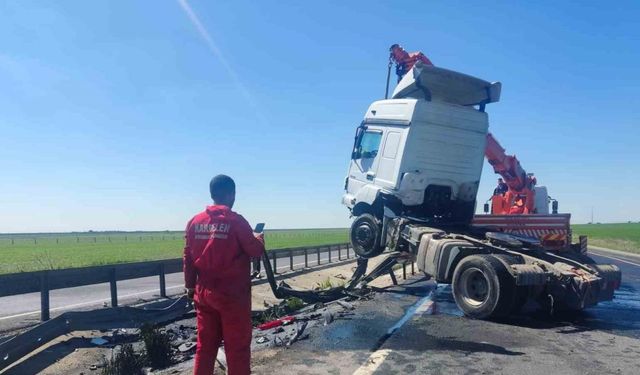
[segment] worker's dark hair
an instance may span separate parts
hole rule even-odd
[[[400,45],[398,44],[394,44],[388,49],[391,51],[395,48],[400,48]]]
[[[210,182],[210,190],[211,198],[215,201],[226,198],[224,197],[235,192],[235,183],[232,178],[226,175],[221,174],[212,178]]]

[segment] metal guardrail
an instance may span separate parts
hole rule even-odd
[[[57,337],[70,332],[80,330],[97,330],[123,328],[138,328],[144,324],[157,324],[172,320],[182,316],[192,309],[191,303],[182,297],[174,301],[166,301],[160,302],[165,307],[160,307],[158,303],[140,308],[130,306],[77,312],[66,312],[52,319],[4,341],[0,342],[0,372],[17,361],[21,358]],[[13,368],[13,373],[25,373],[18,368]],[[167,307],[165,302],[172,302]]]
[[[182,258],[172,259],[152,261],[66,269],[38,271],[0,275],[0,297],[40,292],[41,302],[41,321],[46,321],[50,319],[50,304],[49,294],[51,290],[68,288],[106,283],[110,283],[111,299],[111,307],[118,307],[117,281],[127,280],[153,276],[159,276],[159,288],[161,297],[167,297],[165,274],[182,272]],[[310,268],[309,255],[315,255],[315,262],[310,262],[314,267],[323,264],[321,254],[327,253],[326,262],[331,263],[336,260],[336,254],[338,261],[349,259],[355,256],[350,248],[350,244],[342,244],[327,245],[269,250],[267,254],[273,263],[273,269],[277,272],[278,259],[289,258],[289,270],[295,270],[294,257],[304,255],[304,268]]]

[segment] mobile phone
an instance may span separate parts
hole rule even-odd
[[[262,233],[264,231],[265,223],[257,223],[255,227],[253,231],[253,232],[258,233]]]

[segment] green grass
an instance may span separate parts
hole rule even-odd
[[[637,253],[640,253],[640,223],[615,223],[613,224],[591,224],[573,225],[572,229],[574,241],[577,241],[579,235],[587,235],[589,244],[613,249]]]
[[[41,270],[90,266],[175,258],[181,257],[184,244],[182,232],[116,232],[112,233],[84,233],[0,235],[0,274]],[[267,249],[320,245],[348,242],[347,229],[306,229],[302,230],[273,230],[264,232]]]

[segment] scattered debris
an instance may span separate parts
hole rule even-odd
[[[334,275],[334,277],[339,279],[346,280],[348,279],[343,275],[341,274],[336,274],[338,275]]]
[[[332,312],[328,310],[323,313],[324,322],[324,326],[326,326],[334,321],[334,316]]]
[[[192,349],[196,347],[196,343],[192,342],[186,342],[179,345],[178,350],[182,353],[188,352],[192,350]]]
[[[296,317],[290,316],[286,316],[281,318],[264,323],[258,326],[257,328],[261,330],[265,330],[288,324],[294,321]]]
[[[290,339],[287,343],[286,346],[290,346],[295,342],[299,340],[304,332],[308,324],[308,321],[304,321],[297,324],[295,333]]]
[[[270,340],[267,337],[263,336],[256,338],[256,343],[260,344],[268,342]]]
[[[345,301],[341,300],[336,300],[337,304],[338,304],[344,308],[348,310],[352,310],[356,308],[351,304]]]
[[[281,347],[279,346],[284,346],[285,344],[283,340],[283,339],[278,336],[275,336],[273,342],[274,346]]]
[[[298,320],[305,320],[310,321],[308,320],[313,320],[321,318],[323,314],[321,313],[312,313],[310,314],[309,314],[298,317]]]
[[[109,341],[101,337],[98,337],[91,339],[91,343],[95,345],[101,346],[107,344]]]

